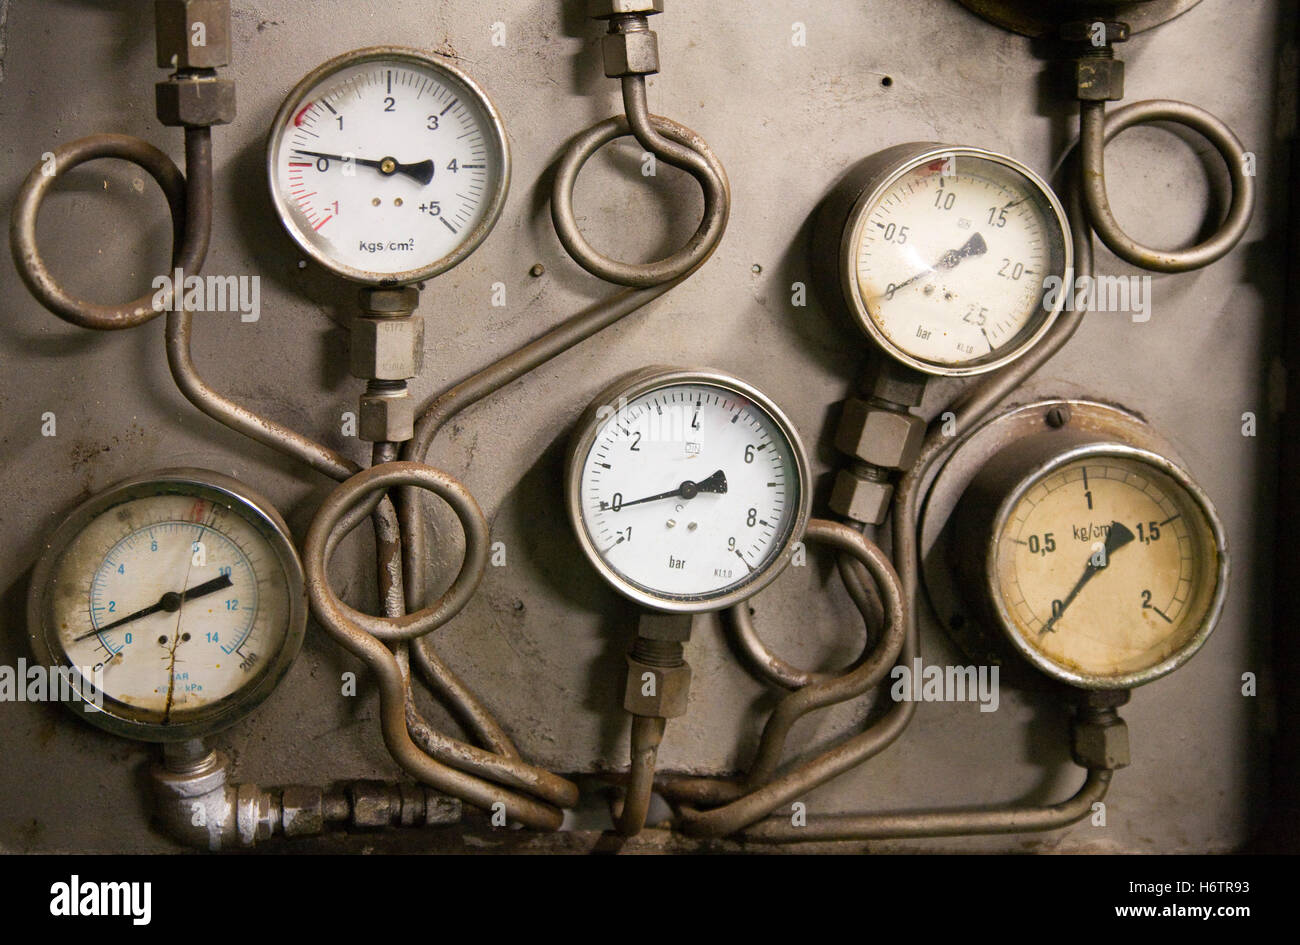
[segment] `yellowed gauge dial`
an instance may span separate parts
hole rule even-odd
[[[1013,643],[1034,665],[1066,681],[1092,688],[1126,688],[1166,674],[1193,654],[1211,631],[1224,594],[1227,560],[1220,527],[1207,499],[1179,467],[1152,453],[1116,445],[1095,445],[1068,452],[1021,482],[998,510],[988,568],[995,606]]]

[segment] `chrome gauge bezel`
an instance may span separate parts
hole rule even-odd
[[[778,577],[790,561],[796,546],[803,538],[811,508],[811,490],[807,454],[795,426],[770,398],[752,385],[730,375],[710,370],[651,367],[615,382],[600,393],[579,419],[566,461],[566,507],[577,541],[588,561],[613,588],[635,602],[656,611],[675,613],[699,613],[720,610],[752,597]],[[600,555],[586,528],[581,509],[583,466],[597,436],[611,418],[604,412],[660,389],[685,384],[712,386],[744,398],[763,411],[788,443],[795,467],[792,471],[799,493],[788,531],[763,566],[741,584],[732,586],[724,593],[686,597],[663,594],[634,583],[613,569]]]
[[[113,508],[127,502],[160,495],[184,495],[221,504],[248,523],[271,548],[286,584],[289,604],[288,621],[282,645],[250,684],[195,712],[182,722],[165,724],[140,718],[131,707],[104,694],[99,705],[78,697],[64,702],[77,716],[98,727],[122,737],[149,742],[180,741],[204,736],[228,727],[249,714],[268,697],[291,666],[302,645],[309,611],[302,565],[286,524],[270,502],[232,477],[197,468],[176,468],[157,471],[125,480],[96,495],[75,508],[51,534],[32,573],[27,606],[28,637],[33,654],[45,667],[70,666],[56,629],[49,625],[53,577],[64,554],[87,525]]]
[[[921,166],[940,159],[955,158],[973,158],[1001,165],[1021,177],[1026,185],[1040,193],[1060,236],[1059,251],[1062,263],[1059,271],[1051,274],[1061,279],[1062,288],[1072,283],[1074,262],[1070,226],[1061,202],[1047,182],[1025,164],[1005,155],[979,147],[946,145],[927,142],[896,146],[880,154],[881,164],[873,165],[860,193],[851,205],[840,238],[838,264],[841,288],[849,312],[864,332],[889,356],[917,370],[930,375],[960,377],[979,375],[1004,367],[1026,354],[1049,331],[1062,310],[1067,293],[1063,291],[1054,292],[1055,303],[1051,308],[1041,302],[1039,312],[1000,356],[953,365],[923,360],[902,349],[882,331],[862,294],[858,278],[858,248],[871,214],[898,181]]]
[[[1224,527],[1210,499],[1182,467],[1160,454],[1124,443],[1103,441],[1087,443],[1067,449],[1032,467],[1011,489],[997,507],[984,551],[984,578],[989,601],[1004,637],[1025,660],[1049,677],[1079,688],[1093,690],[1122,690],[1135,688],[1167,675],[1187,662],[1209,638],[1222,612],[1227,592],[1230,563]],[[1186,494],[1203,518],[1217,559],[1214,571],[1215,584],[1199,622],[1180,648],[1155,665],[1128,673],[1109,675],[1086,673],[1055,662],[1025,641],[1002,593],[998,569],[998,546],[1005,526],[1026,494],[1052,473],[1081,459],[1107,459],[1127,460],[1147,465],[1170,480]]]
[[[384,45],[350,51],[327,61],[302,78],[288,94],[273,119],[266,149],[266,168],[272,204],[282,225],[299,249],[324,268],[340,276],[362,284],[390,286],[411,284],[437,276],[464,261],[486,238],[498,221],[508,195],[511,173],[510,147],[502,118],[489,96],[469,75],[445,58],[413,48],[394,45]],[[441,73],[454,85],[459,85],[477,104],[486,118],[485,138],[501,163],[500,178],[490,196],[483,218],[452,252],[422,267],[395,273],[380,273],[363,270],[335,260],[312,243],[285,208],[286,201],[280,191],[276,165],[282,130],[312,90],[341,70],[376,61],[404,62]]]

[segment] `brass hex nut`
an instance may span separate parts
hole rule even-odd
[[[881,467],[900,469],[911,465],[918,454],[924,438],[926,424],[923,418],[907,413],[876,406],[857,398],[845,401],[835,441],[838,449],[864,462]]]
[[[1073,728],[1073,754],[1075,762],[1082,767],[1116,769],[1130,765],[1130,750],[1127,726],[1122,719],[1114,718],[1107,720],[1080,720],[1075,722]]]
[[[422,368],[424,341],[424,321],[418,316],[377,318],[357,317],[352,322],[351,345],[351,374],[362,379],[387,380],[404,380],[417,376]]]
[[[425,788],[423,824],[427,826],[452,825],[459,823],[463,816],[463,805],[459,799],[440,794]]]
[[[367,392],[361,395],[359,403],[358,436],[368,442],[404,442],[414,437],[415,405],[407,390],[403,389],[399,391]]]
[[[156,84],[156,114],[163,125],[203,127],[229,123],[234,120],[236,113],[235,86],[232,79],[210,77],[174,77]]]
[[[638,14],[647,16],[662,13],[664,9],[663,0],[588,0],[588,16],[597,19],[609,19],[616,16]]]
[[[1124,61],[1113,59],[1088,59],[1077,60],[1074,65],[1074,74],[1077,98],[1082,101],[1118,101],[1124,97]]]
[[[837,475],[829,502],[830,507],[836,512],[858,522],[877,525],[883,522],[888,512],[894,489],[891,483],[860,478],[848,470],[840,470]]]
[[[611,78],[654,74],[658,72],[660,67],[656,34],[648,29],[630,32],[608,34],[602,38],[602,48],[604,61],[605,75]]]
[[[684,662],[676,667],[661,667],[648,664],[629,656],[624,708],[633,715],[657,718],[675,718],[686,714],[691,674],[690,666]]]
[[[348,794],[352,809],[352,824],[358,827],[387,827],[395,821],[394,813],[400,813],[400,795],[394,797],[394,791],[390,786],[378,781],[359,781],[348,785]]]
[[[291,785],[284,788],[281,795],[281,817],[283,833],[288,837],[320,834],[324,828],[323,795],[321,789],[308,786]]]
[[[156,64],[161,68],[186,69],[213,69],[228,65],[231,59],[230,0],[158,0],[155,4]]]

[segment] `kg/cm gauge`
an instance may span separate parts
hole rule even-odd
[[[126,481],[84,502],[52,533],[34,570],[28,601],[28,631],[34,653],[44,665],[71,676],[76,695],[66,702],[89,722],[117,734],[150,742],[195,738],[226,727],[246,715],[270,694],[299,651],[306,626],[307,604],[302,568],[285,524],[269,503],[232,478],[202,470],[177,468]]]
[[[581,547],[597,571],[622,594],[653,610],[689,613],[721,609],[748,597],[772,581],[785,567],[807,524],[810,502],[807,458],[796,431],[784,414],[762,393],[738,379],[714,372],[652,368],[617,383],[597,398],[580,421],[567,462],[567,507]]]
[[[369,285],[399,285],[430,278],[458,264],[482,242],[497,220],[505,200],[510,174],[509,148],[500,116],[484,92],[466,75],[444,59],[414,49],[386,46],[357,50],[332,59],[305,77],[289,94],[273,121],[268,150],[268,171],[274,206],[286,230],[303,251],[335,274]]]
[[[1220,615],[1227,588],[1229,562],[1224,530],[1210,500],[1181,465],[1152,448],[1155,437],[1108,406],[1072,402],[1073,419],[1064,429],[1040,431],[1007,443],[976,472],[957,505],[955,538],[948,550],[979,621],[1015,653],[1050,678],[1082,689],[1129,689],[1167,675],[1191,658],[1209,637]],[[1043,411],[1040,405],[1012,410],[1001,423],[1008,431]],[[986,442],[999,435],[992,424]],[[982,448],[973,440],[971,454]]]
[[[885,353],[919,371],[933,375],[966,376],[994,370],[1020,357],[1044,336],[1059,313],[1065,294],[1060,289],[1072,280],[1073,252],[1068,224],[1061,203],[1043,179],[1017,160],[979,148],[917,143],[892,147],[855,166],[828,201],[817,227],[819,266],[825,271],[836,262],[835,278],[851,316]]]

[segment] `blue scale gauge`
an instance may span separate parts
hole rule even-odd
[[[35,569],[29,596],[29,631],[35,655],[58,672],[49,678],[57,696],[94,724],[123,735],[153,742],[191,738],[231,725],[263,700],[288,668],[302,643],[307,611],[302,568],[285,525],[271,505],[234,479],[202,470],[170,470],[124,482],[85,502],[57,529]]]

